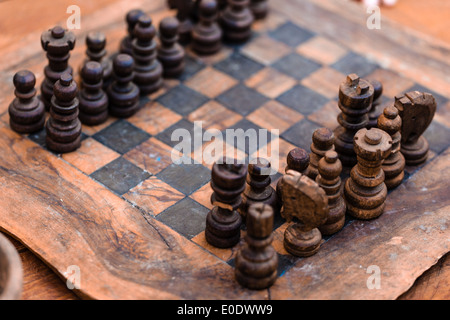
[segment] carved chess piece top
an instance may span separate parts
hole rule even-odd
[[[311,149],[310,160],[308,168],[305,172],[306,175],[313,180],[315,180],[318,174],[318,164],[320,160],[325,154],[328,150],[334,150],[334,146],[335,138],[333,131],[327,128],[320,128],[315,130],[312,137],[312,143],[310,149]]]

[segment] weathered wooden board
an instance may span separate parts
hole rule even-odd
[[[0,128],[0,149],[4,151],[0,161],[0,186],[2,190],[0,222],[1,229],[15,236],[63,277],[70,266],[79,266],[81,273],[81,289],[76,293],[85,298],[108,299],[229,299],[234,297],[251,298],[265,298],[266,291],[261,293],[242,290],[234,281],[234,274],[231,267],[155,220],[147,218],[138,210],[86,176],[30,141],[12,132],[2,124]]]

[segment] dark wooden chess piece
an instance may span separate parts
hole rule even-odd
[[[179,43],[182,45],[188,45],[191,41],[191,34],[193,30],[194,24],[192,18],[193,12],[195,8],[194,7],[197,3],[192,0],[178,0],[176,7],[177,7],[177,12],[176,17],[180,24],[178,32],[179,38]]]
[[[139,19],[134,31],[135,38],[132,42],[133,56],[135,63],[135,67],[134,69],[135,73],[133,82],[139,87],[141,95],[147,95],[157,91],[162,87],[163,81],[162,75],[163,71],[161,63],[157,59],[157,44],[155,40],[156,30],[152,23],[152,19],[146,15],[142,15]]]
[[[275,283],[277,277],[278,257],[276,252],[271,244],[273,239],[272,232],[273,228],[274,214],[271,206],[263,203],[259,203],[250,205],[247,216],[247,233],[245,237],[245,242],[237,253],[235,261],[235,276],[237,281],[244,287],[255,290],[260,290],[268,288]]]
[[[368,123],[368,114],[373,100],[374,92],[374,88],[367,80],[361,79],[355,74],[350,74],[340,86],[339,91],[339,100],[338,105],[341,111],[337,119],[340,125],[334,132],[336,138],[335,143],[335,149],[339,156],[343,166],[350,167],[354,166],[357,162],[355,152],[353,146],[353,139],[356,132],[361,129],[366,127]]]
[[[429,143],[422,135],[431,123],[435,114],[437,106],[435,98],[429,93],[414,91],[395,98],[395,107],[399,110],[399,114],[402,120],[401,138],[401,152],[405,158],[407,166],[412,166],[420,165],[428,159]]]
[[[280,210],[276,192],[271,185],[271,180],[270,176],[272,173],[271,165],[269,161],[263,158],[257,158],[255,162],[248,165],[247,185],[242,195],[242,204],[239,210],[243,220],[245,223],[248,210],[251,205],[257,203],[264,203],[271,206],[273,208],[274,214],[278,215]]]
[[[283,204],[282,215],[288,222],[292,222],[295,218],[295,222],[289,225],[284,234],[284,246],[287,251],[293,255],[301,257],[308,257],[318,252],[322,242],[322,236],[318,228],[326,222],[328,215],[328,198],[323,189],[315,182],[306,176],[290,169],[282,179]]]
[[[132,82],[134,78],[134,60],[130,55],[124,54],[119,54],[114,58],[113,65],[113,70],[114,80],[108,89],[107,92],[109,100],[109,113],[114,116],[121,118],[126,118],[131,116],[139,110],[139,96],[140,94],[138,86]]]
[[[369,80],[372,85],[374,88],[374,95],[372,104],[371,109],[370,109],[368,114],[369,120],[368,125],[365,127],[368,129],[372,128],[376,128],[377,126],[378,117],[382,114],[383,110],[380,110],[381,98],[383,92],[383,88],[382,83],[376,80]]]
[[[35,87],[36,81],[35,75],[31,71],[23,70],[16,73],[13,78],[13,83],[15,87],[14,93],[16,97],[9,105],[8,111],[10,119],[9,121],[11,129],[19,133],[32,133],[40,130],[44,127],[45,119],[45,107],[41,100],[36,97],[36,91]]]
[[[102,87],[102,81],[104,74],[102,66],[99,62],[93,61],[87,61],[84,65],[81,71],[81,76],[83,84],[78,96],[79,102],[79,119],[83,124],[91,126],[98,125],[105,122],[108,117],[108,98]]]
[[[318,170],[319,174],[316,179],[316,183],[324,190],[327,195],[328,201],[328,215],[325,224],[319,227],[320,232],[324,235],[331,235],[342,229],[345,223],[346,205],[343,196],[341,186],[341,180],[340,175],[343,169],[337,153],[332,150],[326,152],[323,158],[319,162]]]
[[[173,17],[163,18],[159,27],[160,39],[160,44],[157,57],[163,67],[163,76],[166,78],[177,78],[183,73],[185,65],[185,52],[183,47],[178,42],[178,35],[179,23],[177,19]]]
[[[211,55],[216,53],[222,48],[222,31],[217,22],[218,14],[217,2],[214,0],[201,0],[199,11],[200,15],[200,20],[194,27],[192,33],[192,47],[195,52],[201,55]]]
[[[102,67],[103,71],[103,89],[107,89],[111,83],[113,79],[112,74],[112,62],[107,56],[107,51],[105,50],[106,44],[106,37],[104,33],[100,32],[89,32],[86,38],[86,45],[87,47],[86,54],[88,57],[87,61],[95,61],[100,63]],[[82,87],[82,85],[79,86]]]
[[[258,20],[266,18],[266,17],[268,14],[269,8],[268,4],[268,0],[251,0],[250,8],[252,12],[254,17]]]
[[[240,239],[240,228],[243,220],[237,210],[240,206],[242,201],[241,195],[245,188],[245,182],[247,174],[247,167],[242,164],[238,164],[234,161],[224,160],[224,163],[216,163],[213,165],[212,172],[211,186],[214,192],[211,197],[211,202],[214,207],[208,214],[206,220],[205,238],[209,244],[219,248],[228,248],[232,247],[238,243]]]
[[[62,74],[68,72],[72,75],[73,69],[68,63],[70,56],[70,51],[73,50],[76,42],[76,38],[73,32],[65,30],[59,26],[54,27],[54,28],[42,33],[41,38],[41,44],[43,49],[47,52],[47,56],[49,63],[44,70],[45,78],[41,85],[41,98],[45,106],[46,110],[49,110],[51,103],[51,99],[53,95],[53,87],[56,81],[60,79]]]
[[[223,30],[224,40],[228,42],[237,43],[242,43],[247,41],[251,37],[252,31],[252,25],[254,21],[254,17],[250,8],[250,0],[228,0],[228,5],[222,12],[220,16],[220,24]]]
[[[385,183],[389,191],[390,190],[395,188],[401,184],[404,178],[405,159],[400,151],[401,145],[401,133],[400,133],[402,122],[398,112],[398,109],[393,106],[385,107],[383,114],[380,115],[378,119],[378,128],[386,132],[391,136],[392,141],[392,149],[389,157],[384,160],[382,166],[385,176]]]
[[[287,158],[287,165],[285,169],[286,174],[289,170],[293,170],[298,172],[304,174],[308,167],[310,162],[310,157],[307,151],[301,148],[294,148],[288,153]],[[282,186],[282,179],[279,179],[276,187],[276,191],[278,200],[280,207],[282,204],[282,190],[281,192]]]
[[[46,124],[46,146],[51,150],[58,153],[66,153],[74,151],[81,146],[81,123],[78,117],[79,113],[79,102],[77,98],[77,85],[70,73],[67,72],[62,74],[60,80],[57,81],[54,86],[54,94],[51,100],[50,117]]]
[[[127,35],[124,37],[120,43],[119,52],[125,54],[132,55],[132,42],[135,37],[134,35],[134,31],[136,24],[137,24],[140,17],[145,14],[142,10],[138,9],[134,9],[134,10],[129,11],[126,16],[127,31]]]
[[[350,178],[346,180],[344,191],[345,198],[347,205],[347,211],[352,217],[365,220],[377,218],[383,213],[387,192],[387,188],[384,182],[385,176],[381,167],[383,160],[389,156],[392,148],[392,140],[389,134],[377,128],[373,128],[369,130],[363,128],[356,133],[355,138],[355,151],[358,157],[358,161],[351,171]]]
[[[334,150],[334,146],[335,138],[333,131],[327,128],[320,128],[315,130],[312,137],[312,143],[310,147],[311,150],[309,166],[305,172],[306,175],[313,180],[315,180],[318,174],[318,166],[320,159],[324,156],[326,152],[330,150]]]

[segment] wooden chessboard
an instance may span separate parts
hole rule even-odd
[[[448,47],[431,39],[421,38],[385,19],[381,30],[368,30],[365,25],[366,15],[359,6],[348,4],[339,8],[339,1],[323,0],[298,1],[279,0],[271,2],[271,13],[267,19],[256,23],[251,41],[241,46],[226,46],[216,55],[202,59],[188,50],[185,74],[178,80],[166,80],[163,89],[152,95],[141,99],[142,109],[128,120],[111,118],[105,124],[95,127],[83,127],[82,147],[74,153],[56,155],[45,148],[45,131],[26,136],[17,135],[9,128],[8,105],[13,98],[12,75],[20,69],[28,69],[36,73],[40,85],[47,60],[39,45],[39,32],[15,41],[1,60],[0,137],[1,205],[0,229],[18,239],[65,280],[69,266],[79,266],[81,273],[81,288],[74,291],[81,298],[109,299],[395,299],[408,290],[417,278],[449,251],[448,227],[450,166],[450,91]],[[283,249],[283,235],[287,222],[276,218],[273,244],[280,257],[279,278],[271,289],[260,291],[245,290],[234,279],[234,257],[237,249],[216,249],[207,244],[204,235],[205,219],[210,207],[210,167],[192,155],[195,165],[174,165],[171,159],[173,131],[182,127],[192,133],[195,121],[203,121],[203,129],[279,129],[280,136],[271,136],[264,149],[277,142],[280,147],[279,171],[272,179],[273,186],[284,172],[286,154],[296,146],[309,150],[312,132],[319,127],[336,128],[338,86],[350,72],[384,84],[383,106],[393,102],[394,95],[414,90],[431,92],[437,100],[438,108],[435,119],[425,134],[431,148],[429,160],[422,167],[407,167],[405,183],[389,194],[385,214],[374,221],[347,220],[345,228],[333,237],[326,238],[319,253],[304,259],[291,256]],[[124,11],[137,7],[143,8],[157,24],[165,16],[173,15],[163,0],[133,1],[133,7],[117,2],[83,17],[84,28],[76,32],[78,42],[69,63],[77,70],[84,57],[84,37],[90,30],[103,30],[108,37],[108,51],[113,54],[125,32]],[[375,265],[381,269],[381,290],[368,290],[369,267]],[[247,157],[246,149],[235,149],[237,157]],[[51,21],[48,28],[61,21]]]

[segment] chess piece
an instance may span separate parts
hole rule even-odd
[[[315,130],[312,137],[312,143],[310,147],[311,151],[309,165],[305,173],[310,179],[315,180],[318,174],[318,164],[320,160],[325,154],[328,150],[334,150],[334,143],[335,139],[333,131],[327,128],[320,128]]]
[[[251,0],[250,8],[253,14],[254,18],[258,20],[266,18],[267,15],[269,10],[268,4],[268,0]]]
[[[286,174],[289,170],[293,170],[298,172],[304,174],[308,167],[310,162],[310,157],[307,151],[301,148],[294,148],[288,153],[287,158],[287,165],[285,169]],[[278,200],[280,207],[282,204],[282,190],[281,192],[282,179],[279,179],[276,187],[276,191]]]
[[[79,102],[77,98],[77,85],[69,71],[62,74],[60,79],[55,84],[53,90],[54,94],[51,100],[50,117],[46,124],[46,144],[49,150],[59,153],[66,153],[71,152],[80,147],[81,141],[81,123],[78,117],[79,113]]]
[[[109,100],[109,113],[114,116],[121,118],[126,118],[131,116],[139,110],[139,96],[140,94],[138,86],[132,82],[134,78],[134,60],[130,55],[124,54],[119,54],[114,58],[113,65],[113,70],[114,80],[108,89],[107,92]]]
[[[393,106],[385,107],[383,114],[378,119],[378,128],[386,132],[391,136],[392,141],[392,149],[389,157],[384,160],[382,166],[385,176],[385,183],[388,189],[389,190],[393,189],[402,183],[404,177],[405,159],[400,151],[401,143],[401,133],[400,133],[402,122],[398,113],[398,109]]]
[[[200,20],[194,27],[192,33],[192,47],[195,52],[201,55],[211,55],[218,52],[222,46],[222,31],[217,22],[218,13],[217,2],[214,0],[201,0],[199,11],[200,13]]]
[[[177,19],[173,17],[167,17],[162,20],[159,27],[160,33],[160,45],[158,49],[158,59],[163,67],[163,76],[166,78],[177,78],[182,74],[185,66],[184,58],[185,54],[184,48],[178,43],[178,35],[179,23]]]
[[[121,53],[125,54],[132,55],[132,42],[135,37],[134,35],[134,31],[136,24],[137,24],[140,17],[145,14],[142,10],[138,9],[134,9],[134,10],[129,11],[126,16],[127,31],[127,35],[123,38],[120,44],[119,51]]]
[[[13,78],[13,83],[15,87],[15,91],[14,93],[16,97],[9,105],[8,111],[10,119],[9,121],[11,129],[19,133],[32,133],[40,130],[44,127],[45,119],[45,107],[41,100],[36,97],[36,91],[35,87],[36,81],[35,75],[31,71],[23,70],[16,73]]]
[[[103,32],[89,32],[86,38],[86,45],[87,47],[86,54],[88,57],[87,61],[95,61],[100,63],[102,67],[103,71],[103,89],[106,90],[111,83],[113,79],[112,74],[112,62],[107,56],[106,58],[107,52],[105,49],[106,43],[106,38]],[[79,86],[82,87],[82,85]]]
[[[369,120],[368,125],[365,127],[368,129],[372,128],[376,128],[377,126],[378,117],[382,114],[382,110],[380,110],[381,98],[383,92],[383,88],[382,83],[376,80],[370,80],[370,82],[374,88],[374,95],[372,104],[371,109],[370,109],[368,114]]]
[[[250,205],[247,216],[247,233],[245,237],[245,242],[237,253],[235,261],[235,276],[237,281],[243,286],[250,289],[257,290],[265,289],[273,285],[277,277],[278,257],[276,252],[271,244],[273,239],[272,232],[273,228],[274,214],[271,206],[263,203],[258,203]]]
[[[292,222],[295,217],[298,221],[289,225],[284,234],[284,246],[287,251],[293,255],[301,257],[308,257],[318,252],[322,242],[322,236],[318,227],[325,223],[328,216],[328,200],[324,190],[315,182],[306,176],[290,169],[282,179],[283,204],[282,215],[288,222]]]
[[[53,93],[53,87],[56,81],[60,79],[62,74],[68,72],[72,75],[73,69],[68,63],[70,56],[70,51],[73,50],[76,42],[76,38],[73,32],[65,30],[61,26],[57,26],[41,34],[41,44],[43,49],[47,52],[47,56],[49,63],[44,70],[45,78],[41,85],[41,98],[45,106],[46,110],[49,110]]]
[[[335,143],[335,149],[339,156],[343,166],[350,167],[356,165],[356,155],[353,146],[353,139],[356,132],[361,129],[366,127],[368,123],[368,111],[370,110],[374,94],[374,88],[367,80],[361,79],[355,74],[350,74],[340,86],[339,91],[339,100],[338,105],[341,111],[337,119],[340,125],[334,132],[336,138]]]
[[[341,186],[341,180],[340,175],[343,169],[337,153],[332,150],[326,152],[323,158],[319,161],[318,170],[319,174],[316,178],[316,182],[326,193],[328,200],[328,215],[325,224],[319,227],[319,231],[324,235],[331,235],[342,229],[345,223],[346,205],[343,196]]]
[[[247,167],[241,164],[233,163],[225,159],[223,163],[216,163],[213,165],[212,172],[211,186],[214,192],[211,197],[211,202],[214,207],[207,215],[206,222],[205,236],[208,243],[219,248],[228,248],[232,247],[238,243],[240,239],[240,228],[243,220],[237,210],[240,206],[242,201],[241,195],[245,188],[245,182],[247,174]]]
[[[157,55],[157,45],[155,40],[156,30],[152,23],[152,19],[146,15],[142,15],[139,19],[134,31],[135,38],[132,42],[132,50],[135,63],[134,69],[135,73],[133,82],[139,87],[140,93],[142,95],[147,95],[157,91],[162,87],[163,82],[162,75],[163,71],[161,63],[156,59]]]
[[[91,126],[98,125],[105,122],[108,117],[108,97],[102,88],[102,84],[104,73],[102,66],[99,62],[93,61],[87,61],[84,65],[81,71],[81,76],[83,84],[78,96],[79,102],[79,119],[83,124]]]
[[[351,169],[350,177],[345,184],[344,193],[347,206],[347,212],[354,218],[367,220],[376,218],[382,214],[384,209],[387,192],[387,188],[384,182],[385,176],[381,167],[383,160],[389,156],[392,148],[392,140],[389,134],[377,128],[373,128],[369,130],[363,128],[357,132],[354,138],[355,151],[358,157],[358,163]]]
[[[196,2],[189,0],[178,0],[177,7],[177,12],[176,17],[180,24],[178,29],[179,41],[180,45],[188,45],[191,41],[191,35],[194,25],[192,18],[193,13],[195,8]]]
[[[270,184],[271,180],[270,176],[271,172],[271,166],[270,162],[262,158],[257,158],[255,162],[248,165],[247,185],[242,195],[242,204],[239,210],[243,220],[245,223],[248,210],[251,205],[257,203],[264,203],[271,206],[275,214],[279,214],[279,206],[276,192],[275,191]]]
[[[428,157],[429,145],[426,139],[422,135],[431,123],[435,114],[437,106],[435,99],[430,93],[414,91],[395,98],[395,107],[399,110],[399,114],[402,120],[401,138],[401,152],[405,158],[406,162],[406,165],[413,166],[419,165],[425,162]]]
[[[250,0],[228,0],[228,5],[225,9],[220,16],[220,23],[222,27],[223,31],[224,40],[229,42],[236,43],[242,43],[247,41],[251,37],[252,29],[252,25],[254,21],[254,18],[249,6],[250,4]]]

